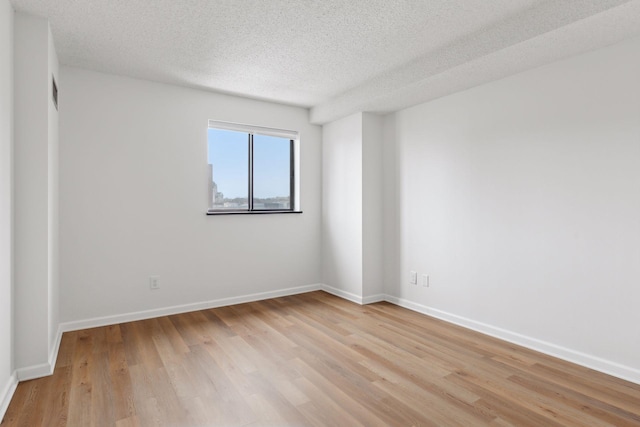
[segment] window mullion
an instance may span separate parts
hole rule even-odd
[[[290,140],[290,200],[290,210],[294,211],[295,205],[295,169],[294,146],[294,140]]]
[[[254,211],[253,200],[253,141],[253,134],[249,133],[248,136],[248,142],[249,146],[248,153],[249,158],[248,161],[249,168],[248,173],[249,173],[248,186],[248,211]]]

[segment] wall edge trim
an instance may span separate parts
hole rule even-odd
[[[48,362],[51,368],[51,374],[53,374],[57,360],[63,332],[60,323],[56,333],[56,338],[49,352]]]
[[[9,377],[6,384],[3,387],[0,396],[0,422],[4,417],[5,415],[10,403],[18,384],[18,380],[16,372],[13,372]]]

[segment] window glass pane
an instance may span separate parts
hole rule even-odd
[[[291,208],[290,181],[290,139],[260,135],[254,135],[253,152],[253,207],[258,210],[265,209],[282,210]]]
[[[248,210],[248,133],[222,130],[209,128],[208,133],[208,158],[210,179],[209,184],[209,201],[210,209],[219,210],[229,209],[234,210]]]

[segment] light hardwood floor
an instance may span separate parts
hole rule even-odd
[[[313,293],[73,332],[64,334],[54,376],[20,383],[1,426],[10,426],[287,426],[571,426],[640,426],[640,386],[491,338],[387,303],[359,306],[322,292]]]

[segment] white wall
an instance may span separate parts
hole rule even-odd
[[[383,133],[383,117],[369,113],[363,113],[362,118],[362,213],[362,230],[363,271],[362,294],[365,302],[370,299],[379,300],[383,291],[383,187],[384,183],[382,155]]]
[[[306,109],[228,96],[71,68],[62,67],[60,74],[60,228],[61,321],[71,322],[262,293],[315,284],[320,283],[321,234],[321,129],[309,123]],[[243,215],[207,216],[207,125],[209,119],[296,130],[301,134],[301,214]],[[150,275],[159,275],[161,289],[150,292],[148,282]]]
[[[366,303],[382,299],[383,283],[383,260],[382,195],[383,191],[382,160],[382,141],[383,117],[369,113],[358,113],[324,125],[323,132],[323,281],[334,293],[357,302]]]
[[[48,108],[48,175],[47,179],[48,187],[47,209],[48,225],[48,316],[48,345],[50,357],[57,349],[59,317],[59,240],[59,181],[58,161],[59,145],[59,124],[58,111],[52,99],[53,75],[59,90],[59,65],[52,35],[50,29],[48,29]]]
[[[323,282],[345,296],[357,299],[362,297],[363,270],[362,221],[362,140],[363,134],[362,113],[358,113],[323,126],[322,168],[322,206]]]
[[[15,381],[13,377],[13,296],[12,273],[13,254],[12,243],[13,238],[12,227],[12,181],[13,121],[13,24],[14,12],[9,2],[2,0],[0,4],[0,419],[2,419],[15,385]]]
[[[398,219],[399,191],[395,191],[400,182],[397,175],[396,144],[395,114],[389,114],[383,117],[382,130],[382,165],[381,170],[383,178],[382,193],[382,209],[383,267],[383,292],[387,294],[396,291],[395,285],[400,277],[406,279],[406,275],[400,274],[399,269],[400,256],[399,247],[399,226]]]
[[[393,129],[396,158],[390,157],[386,167],[398,176],[393,191],[385,193],[385,200],[397,200],[398,210],[385,220],[385,228],[398,234],[399,263],[388,268],[395,276],[386,291],[412,306],[426,308],[434,313],[640,382],[640,285],[640,83],[640,39],[636,38],[402,111],[386,124]],[[409,269],[432,276],[429,289],[406,283]]]
[[[56,267],[57,247],[55,238],[57,234],[56,193],[56,175],[57,115],[52,108],[50,85],[52,73],[57,72],[57,63],[47,19],[17,12],[15,19],[14,89],[15,127],[14,173],[15,181],[14,229],[15,235],[15,363],[20,380],[50,373],[55,355],[54,345],[57,328]]]

